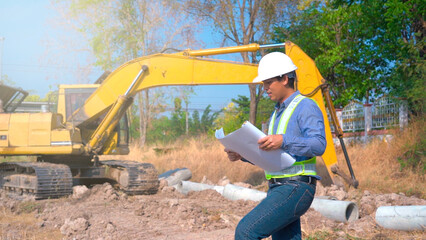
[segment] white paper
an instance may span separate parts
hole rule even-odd
[[[296,160],[287,153],[282,150],[262,151],[264,150],[259,149],[258,140],[266,135],[249,122],[246,122],[241,128],[225,136],[223,128],[216,130],[215,135],[218,140],[225,146],[225,148],[240,154],[243,157],[252,163],[260,167],[265,170],[272,172],[279,171],[292,165]]]

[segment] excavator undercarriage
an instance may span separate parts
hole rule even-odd
[[[100,161],[95,165],[78,166],[44,162],[22,162],[0,163],[0,185],[5,191],[21,194],[26,194],[33,195],[36,199],[57,198],[72,194],[72,189],[73,185],[89,185],[97,183],[109,182],[129,195],[154,194],[157,192],[159,184],[157,171],[152,164],[131,161],[110,160],[106,161]]]
[[[0,163],[0,185],[4,190],[21,194],[27,194],[34,195],[36,199],[56,198],[72,194],[73,181],[70,169],[67,165],[37,162],[15,162],[11,163]]]

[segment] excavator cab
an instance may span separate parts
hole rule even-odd
[[[58,113],[62,114],[65,120],[71,122],[74,120],[71,117],[73,112],[79,108],[84,105],[84,103],[87,99],[100,85],[98,84],[78,84],[74,85],[59,85],[58,108]]]
[[[64,117],[65,123],[71,126],[77,126],[82,122],[78,118],[74,118],[73,113],[84,105],[86,101],[101,84],[75,84],[73,85],[59,85],[58,108],[58,113]],[[124,114],[117,125],[111,137],[105,143],[100,155],[125,155],[129,153],[129,124],[127,114]],[[104,116],[104,114],[90,124],[86,125],[82,128],[80,128],[83,142],[86,143],[84,139],[89,139]]]

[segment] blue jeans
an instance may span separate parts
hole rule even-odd
[[[265,238],[271,235],[273,240],[291,240],[302,239],[301,231],[300,218],[309,208],[313,200],[315,193],[315,185],[299,181],[290,181],[283,184],[270,184],[267,196],[264,200],[243,218],[239,223],[236,229],[235,236],[235,240],[256,240]]]

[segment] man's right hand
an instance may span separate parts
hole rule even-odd
[[[240,160],[242,157],[241,155],[228,149],[223,150],[227,153],[229,160],[233,162],[236,161]]]

